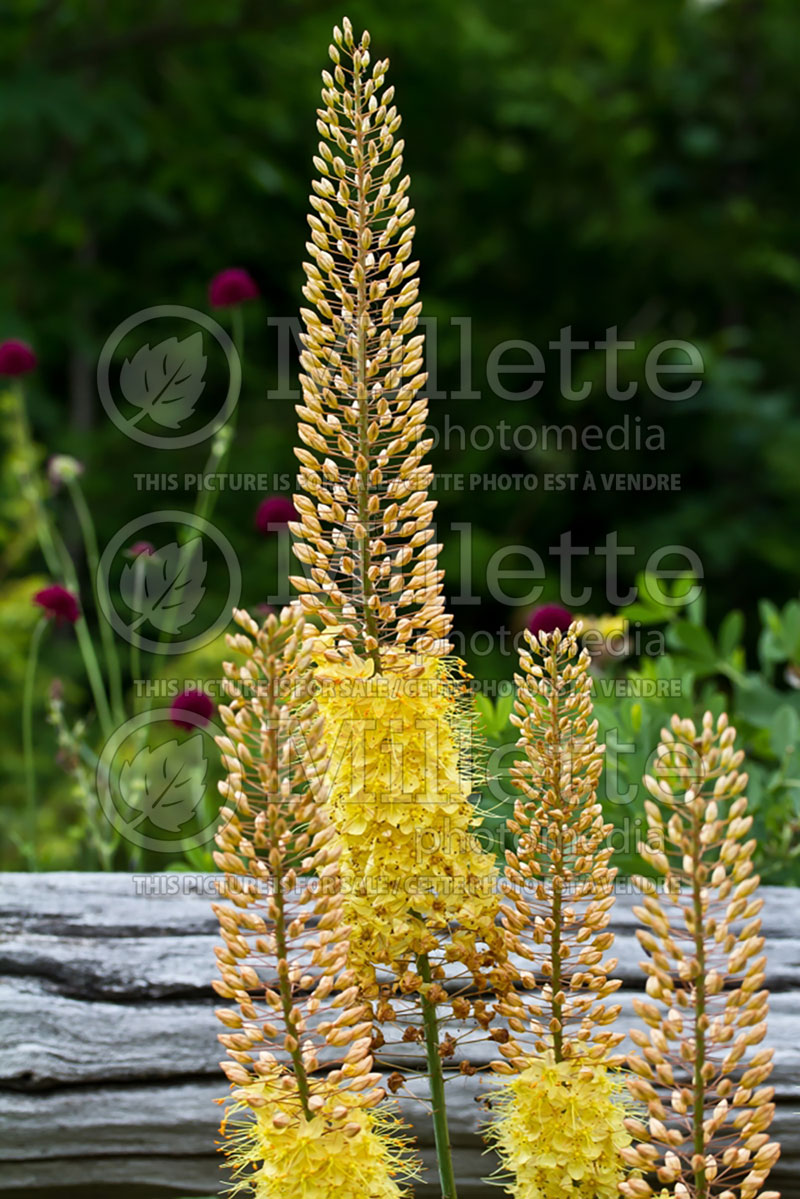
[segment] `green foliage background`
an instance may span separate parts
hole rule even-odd
[[[412,178],[425,313],[439,318],[438,386],[448,394],[460,388],[458,315],[472,318],[471,374],[477,399],[432,401],[432,426],[485,424],[607,426],[628,418],[664,426],[664,452],[478,449],[457,440],[433,452],[439,474],[662,470],[681,474],[682,490],[647,494],[438,490],[449,592],[458,595],[466,573],[452,523],[471,522],[473,605],[453,605],[461,633],[521,626],[526,609],[501,603],[486,587],[487,563],[507,543],[533,548],[549,563],[544,598],[559,596],[552,546],[565,531],[592,548],[613,531],[635,552],[621,560],[623,581],[631,583],[658,546],[683,543],[697,551],[703,564],[708,626],[716,630],[730,609],[743,611],[745,669],[757,669],[758,601],[767,595],[780,612],[798,591],[800,288],[800,167],[796,151],[796,114],[800,100],[800,11],[791,0],[650,0],[562,0],[557,6],[538,0],[409,0],[401,6],[354,0],[347,11],[356,26],[369,25],[377,53],[390,56]],[[172,454],[137,447],[109,423],[97,399],[93,370],[102,344],[118,321],[153,303],[205,305],[206,281],[225,265],[242,265],[255,276],[264,300],[245,309],[248,365],[231,471],[292,471],[293,404],[266,398],[278,381],[277,338],[266,320],[295,314],[299,306],[319,73],[339,6],[308,0],[167,2],[14,0],[4,8],[0,105],[4,167],[0,181],[0,337],[21,336],[35,345],[41,365],[29,388],[29,412],[38,444],[80,457],[102,547],[121,525],[151,506],[189,507],[194,496],[137,492],[134,472],[195,471],[208,447]],[[7,829],[21,802],[16,715],[28,629],[27,598],[42,570],[7,464],[0,477],[4,680],[2,752]],[[566,324],[577,338],[595,343],[613,325],[637,347],[623,357],[622,381],[640,384],[634,400],[613,402],[602,392],[602,351],[581,353],[575,379],[595,384],[586,401],[563,399],[548,344]],[[255,605],[276,589],[276,548],[257,535],[251,521],[258,496],[240,492],[223,496],[213,520],[235,545],[245,573],[244,604]],[[669,404],[645,388],[644,360],[651,346],[670,338],[690,339],[703,350],[705,385],[693,400]],[[494,345],[523,338],[542,348],[549,366],[542,391],[530,401],[491,400],[485,364]],[[43,817],[50,867],[76,862],[70,800],[54,767],[49,730],[43,725],[39,753],[52,799]],[[72,677],[67,696],[80,709],[83,685],[69,633],[50,649],[49,671]],[[606,611],[603,556],[590,553],[577,560],[576,581],[593,589],[585,610]],[[483,677],[510,678],[513,657],[495,652],[469,660]],[[797,708],[781,673],[790,656],[761,665],[767,685]],[[724,697],[735,684],[715,667],[709,681]],[[200,401],[214,411],[220,398],[209,391]],[[17,863],[10,842],[2,864]]]

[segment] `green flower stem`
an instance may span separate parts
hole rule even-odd
[[[27,843],[25,853],[30,871],[38,870],[38,857],[36,844],[37,834],[36,784],[33,745],[33,721],[34,687],[40,644],[48,622],[47,617],[41,617],[37,622],[31,638],[24,682],[22,713],[23,750],[26,786]]]
[[[227,422],[215,433],[203,474],[208,475],[216,473],[225,467],[235,435],[238,402]],[[243,370],[244,340],[244,327],[241,306],[237,305],[231,309],[231,335],[239,371]],[[201,488],[198,492],[198,496],[192,513],[202,520],[209,520],[217,499],[218,492],[214,489]],[[178,566],[178,572],[182,569],[185,550],[201,534],[195,530],[181,545]],[[160,629],[156,654],[160,654],[169,634],[169,627]],[[152,707],[152,697],[146,697],[144,710],[149,711]]]
[[[54,578],[61,582],[80,598],[77,576],[70,555],[43,502],[38,482],[31,469],[26,469],[21,479],[21,487],[32,506],[35,514],[37,538],[49,571]],[[82,616],[75,625],[76,635],[92,693],[96,710],[105,736],[110,736],[113,726],[109,703],[86,621]],[[29,455],[33,455],[33,445],[22,391],[18,388],[17,395],[18,434],[20,445]]]
[[[138,628],[129,630],[130,638],[130,673],[133,687],[141,678],[141,638]],[[134,605],[137,612],[142,611],[143,603],[144,581],[146,564],[145,559],[146,555],[141,554],[134,560],[133,567]]]
[[[432,1107],[435,1142],[442,1195],[442,1199],[457,1199],[456,1187],[446,1107],[442,1061],[439,1051],[439,1024],[434,1004],[422,994],[421,999]],[[431,983],[431,970],[427,953],[417,957],[417,967],[424,984]]]
[[[92,693],[96,711],[104,735],[107,739],[115,728],[102,674],[85,616],[82,613],[74,627],[85,669]],[[60,573],[65,585],[80,599],[80,591],[77,576],[72,560],[66,547],[57,530],[51,526],[51,533],[60,564]]]
[[[98,547],[95,526],[78,479],[69,479],[66,484],[79,522],[91,578],[91,584],[94,596],[112,707],[115,719],[121,724],[125,719],[121,671],[113,630],[104,612],[108,604],[106,580],[100,577]],[[101,604],[100,591],[102,587],[105,604]]]
[[[27,415],[22,388],[18,386],[13,389],[16,417],[15,439],[17,443],[17,447],[25,462],[19,475],[21,492],[34,511],[37,538],[49,571],[54,578],[59,577],[60,569],[59,557],[54,542],[50,520],[43,502],[38,478],[34,472],[35,450]]]
[[[211,474],[222,470],[226,464],[235,435],[238,411],[238,402],[226,423],[219,429],[214,437],[204,473]],[[243,371],[244,351],[244,325],[241,305],[235,305],[231,310],[231,334],[235,355],[239,363],[239,370]],[[203,488],[199,491],[194,513],[203,519],[209,519],[218,495],[218,491]]]

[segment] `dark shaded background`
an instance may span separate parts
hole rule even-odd
[[[457,389],[459,341],[451,316],[471,316],[474,401],[433,400],[432,422],[586,425],[618,423],[622,414],[665,426],[664,453],[434,451],[439,472],[679,471],[683,489],[649,495],[438,491],[450,592],[462,585],[452,522],[472,522],[474,588],[484,603],[453,609],[463,633],[521,622],[523,615],[487,595],[486,562],[504,544],[528,545],[543,556],[565,530],[592,547],[613,530],[636,552],[622,560],[628,583],[660,544],[681,543],[696,549],[703,561],[712,623],[734,606],[751,615],[762,595],[782,604],[797,592],[800,560],[795,518],[800,492],[800,410],[798,403],[800,264],[796,115],[800,98],[800,9],[790,0],[721,2],[540,0],[409,0],[401,6],[353,1],[348,10],[356,28],[369,25],[376,54],[389,56],[406,140],[426,314],[440,318],[438,387]],[[0,337],[21,336],[35,345],[42,366],[32,382],[30,409],[37,442],[81,458],[102,546],[122,524],[155,503],[189,507],[194,496],[137,494],[133,472],[198,470],[208,446],[176,455],[136,447],[109,422],[97,399],[94,374],[99,349],[118,321],[153,303],[181,303],[205,309],[207,280],[223,266],[244,265],[256,279],[264,299],[247,307],[246,379],[230,471],[285,472],[293,467],[294,416],[291,403],[265,398],[277,380],[276,338],[267,317],[293,315],[299,307],[319,75],[339,6],[309,2],[29,2],[3,5]],[[639,381],[639,395],[626,403],[611,402],[601,391],[602,354],[581,354],[575,376],[597,384],[586,402],[562,400],[547,344],[565,324],[592,342],[613,324],[638,347],[624,358],[623,381]],[[257,495],[224,495],[213,516],[242,557],[247,605],[274,590],[275,548],[252,528]],[[692,401],[668,404],[646,392],[642,365],[650,347],[666,338],[689,338],[703,350],[706,384]],[[530,340],[544,350],[549,372],[541,394],[520,404],[490,398],[484,368],[492,347],[511,337]],[[19,552],[17,498],[8,468],[0,513],[5,585],[43,569],[35,548]],[[592,610],[606,611],[601,556],[579,558],[575,578],[593,586]],[[511,660],[495,656],[471,664],[481,673],[511,674]],[[558,597],[555,575],[547,581],[546,598]],[[209,392],[201,401],[213,412],[220,398]]]

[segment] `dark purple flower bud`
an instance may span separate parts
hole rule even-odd
[[[258,287],[249,273],[241,268],[227,268],[213,277],[208,286],[208,294],[211,305],[216,308],[222,308],[236,306],[246,301],[259,298],[260,294]]]
[[[80,618],[81,613],[77,597],[71,592],[59,584],[53,584],[35,593],[32,601],[41,607],[49,619],[54,619],[58,625],[66,622],[73,624]]]
[[[210,697],[203,692],[195,689],[187,689],[179,694],[173,701],[170,708],[170,719],[176,727],[190,729],[204,726],[210,719],[214,709],[213,703]],[[192,713],[199,720],[192,721],[185,719],[182,713]]]
[[[532,612],[527,621],[527,628],[533,635],[538,637],[542,633],[548,634],[558,630],[565,633],[574,619],[569,611],[559,605],[552,604],[539,607]]]
[[[34,370],[37,364],[37,359],[33,350],[28,344],[16,339],[8,339],[0,344],[0,375],[7,376],[19,376]]]
[[[299,521],[299,516],[292,502],[288,497],[277,495],[264,499],[258,506],[255,516],[255,527],[260,534],[266,535],[291,521]]]

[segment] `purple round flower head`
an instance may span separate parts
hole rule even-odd
[[[195,689],[187,689],[179,694],[173,701],[170,708],[170,719],[177,728],[191,729],[204,726],[210,719],[213,712],[213,703],[210,697],[203,692]],[[186,720],[181,713],[191,713],[199,719],[195,721]]]
[[[222,308],[236,306],[246,301],[259,298],[260,293],[254,280],[246,270],[234,267],[225,269],[213,277],[208,286],[208,294],[211,305],[216,308]]]
[[[143,555],[149,557],[154,555],[155,551],[154,546],[150,543],[146,541],[137,541],[131,545],[128,549],[124,551],[126,557],[135,559]]]
[[[554,604],[550,605],[544,605],[534,610],[529,617],[527,623],[527,628],[533,635],[538,637],[542,633],[551,633],[557,630],[564,632],[568,629],[573,619],[569,611],[559,605]]]
[[[49,619],[54,619],[57,624],[66,623],[74,624],[80,617],[80,607],[76,596],[59,584],[53,584],[38,591],[33,598],[33,602],[41,607]]]
[[[278,495],[265,498],[258,506],[255,516],[255,526],[258,532],[265,536],[275,531],[276,527],[285,525],[289,522],[298,520],[299,516],[292,502],[288,497]]]
[[[0,343],[0,375],[9,376],[17,376],[25,374],[33,370],[37,364],[37,359],[33,350],[28,344],[16,339],[10,339]]]

